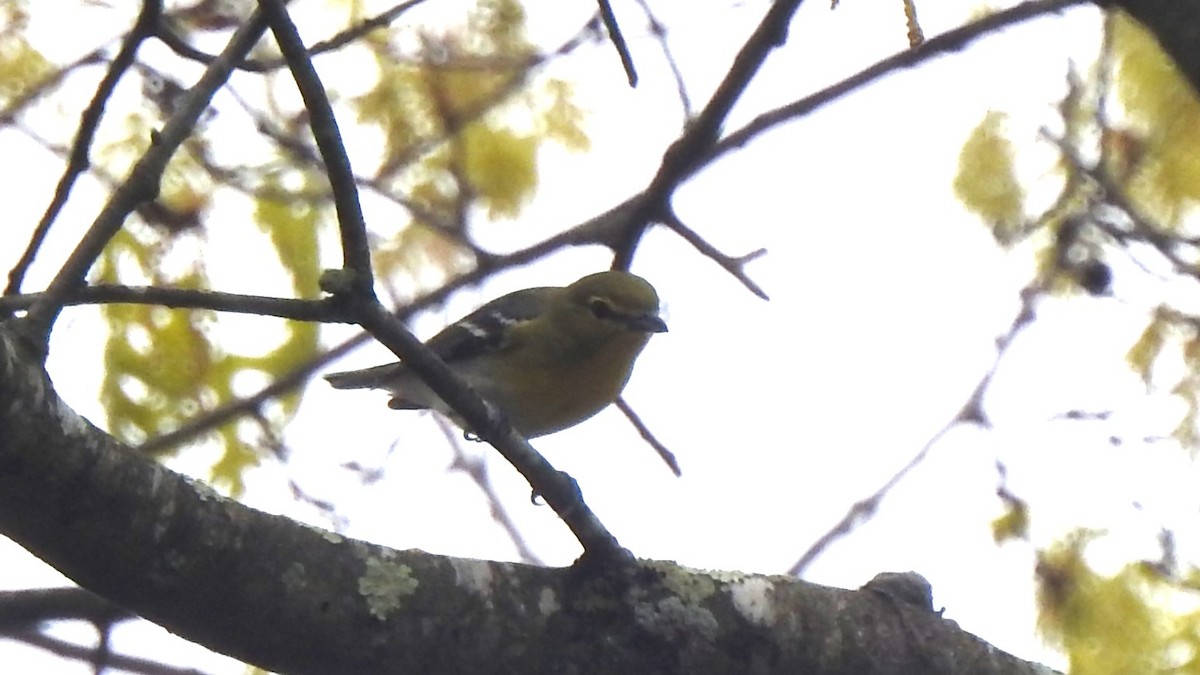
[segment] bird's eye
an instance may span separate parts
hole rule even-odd
[[[610,319],[614,317],[615,313],[609,303],[603,299],[599,298],[592,298],[589,303],[589,307],[593,315],[599,319]]]

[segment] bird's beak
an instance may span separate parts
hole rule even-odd
[[[628,318],[628,324],[631,328],[645,332],[652,333],[660,333],[668,331],[667,325],[661,318],[656,315],[641,315]]]

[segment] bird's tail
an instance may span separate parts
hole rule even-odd
[[[340,389],[371,388],[387,389],[389,384],[397,379],[404,366],[399,363],[391,363],[363,369],[326,374],[324,378],[335,388]]]

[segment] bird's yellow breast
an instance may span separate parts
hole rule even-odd
[[[522,370],[513,377],[498,378],[507,385],[503,387],[480,386],[480,393],[503,410],[515,428],[528,438],[544,435],[570,427],[594,415],[614,401],[629,380],[635,359],[649,339],[649,334],[629,332],[605,341],[586,354],[575,354],[570,358],[547,358],[544,350],[524,350],[531,358],[515,360],[510,364],[512,368]],[[512,405],[511,400],[520,400],[520,405]]]

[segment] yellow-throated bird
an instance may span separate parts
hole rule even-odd
[[[513,426],[525,437],[531,438],[559,431],[590,418],[616,399],[630,377],[635,360],[654,333],[668,330],[659,313],[659,300],[654,287],[640,277],[623,271],[606,271],[586,276],[565,287],[538,287],[513,292],[491,302],[441,331],[425,344],[486,400],[499,407]],[[399,361],[370,368],[326,375],[326,379],[337,389],[374,388],[389,390],[393,397],[388,405],[395,409],[433,409],[447,415],[460,426],[466,426],[431,389]]]

